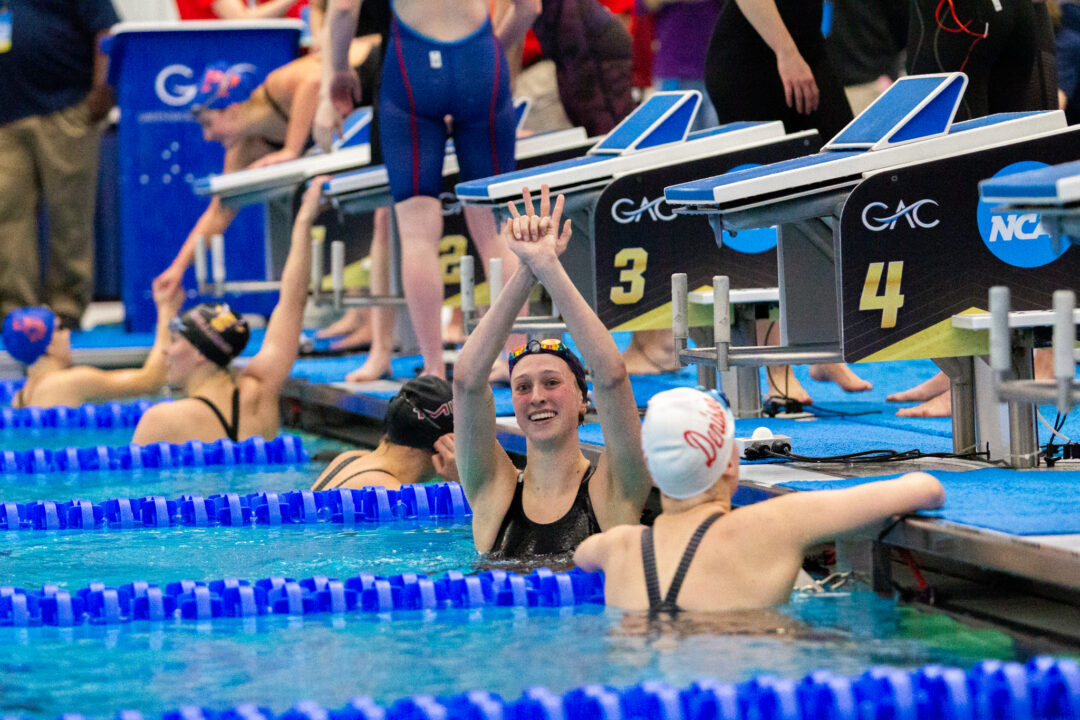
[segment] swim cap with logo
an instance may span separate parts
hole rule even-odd
[[[255,66],[247,63],[231,65],[222,61],[208,65],[205,69],[196,94],[190,106],[191,112],[196,115],[204,110],[218,110],[247,99],[258,85],[255,74]]]
[[[250,337],[250,330],[246,321],[236,316],[227,304],[201,304],[192,308],[172,322],[171,329],[187,339],[193,345],[208,359],[222,367],[227,367],[231,361],[243,351]]]
[[[2,334],[4,347],[13,358],[28,365],[32,364],[45,353],[51,341],[56,324],[56,317],[52,311],[45,307],[30,307],[13,310],[4,318]]]
[[[649,400],[642,428],[642,442],[648,468],[655,484],[665,495],[675,499],[691,498],[708,490],[719,480],[729,463],[734,447],[734,419],[729,409],[714,396],[698,390],[682,387],[658,393]]]
[[[398,445],[433,451],[434,442],[442,435],[453,432],[453,415],[452,388],[446,381],[438,377],[425,375],[406,382],[397,395],[389,403],[385,420],[387,436],[390,441]]]

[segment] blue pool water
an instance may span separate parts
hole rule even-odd
[[[0,429],[0,448],[7,450],[23,450],[37,448],[55,449],[69,447],[86,447],[100,445],[116,446],[130,444],[134,429],[130,427],[106,428],[63,428],[46,427],[44,428],[8,428]]]
[[[309,488],[326,464],[327,460],[314,460],[306,464],[290,466],[217,466],[201,468],[176,468],[40,474],[0,474],[0,502],[25,502],[37,500],[60,501],[78,497],[100,503],[112,497],[162,495],[171,498],[184,494],[208,495],[226,492],[282,491]],[[341,442],[301,432],[289,431],[301,437],[304,449],[311,455],[332,454],[354,448]],[[122,444],[131,441],[129,436]]]
[[[540,684],[560,693],[587,682],[623,686],[655,678],[682,686],[701,676],[737,682],[765,672],[796,678],[818,667],[853,675],[876,663],[907,667],[939,662],[968,667],[982,657],[1024,658],[1006,637],[994,631],[970,631],[945,618],[925,615],[864,592],[823,597],[801,596],[778,611],[756,611],[648,622],[642,615],[597,607],[578,611],[488,609],[474,612],[404,613],[393,617],[358,615],[298,619],[268,615],[250,621],[216,620],[208,623],[134,624],[118,627],[0,629],[0,673],[13,681],[0,683],[0,712],[47,719],[69,710],[104,718],[125,707],[153,716],[187,703],[218,709],[244,702],[255,702],[280,712],[302,698],[337,707],[354,695],[370,695],[382,702],[417,693],[449,694],[480,687],[513,699],[525,688]]]

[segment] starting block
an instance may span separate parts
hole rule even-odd
[[[686,212],[708,213],[715,233],[779,225],[780,347],[731,347],[725,357],[730,366],[789,363],[935,358],[942,365],[971,364],[971,357],[987,353],[986,335],[954,329],[952,315],[982,310],[990,286],[1011,279],[1024,288],[1013,301],[1022,310],[1049,306],[1049,287],[1075,287],[1080,274],[1077,258],[1052,256],[1031,271],[1031,240],[1049,243],[1050,237],[1027,219],[1000,215],[979,200],[978,181],[1036,164],[1080,157],[1080,128],[1068,128],[1061,112],[1006,113],[959,123],[951,122],[967,81],[963,73],[903,78],[815,155],[667,188],[666,201]],[[958,453],[989,442],[998,457],[1006,454],[997,422],[980,422],[977,436],[971,385],[964,400],[954,395],[954,445]],[[687,362],[717,364],[716,348],[683,351]]]

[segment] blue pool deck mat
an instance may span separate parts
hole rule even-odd
[[[1014,205],[1032,205],[1061,206],[1080,202],[1080,160],[983,180],[979,185],[980,197],[984,202]]]
[[[233,200],[234,205],[242,202],[248,204],[267,199],[273,192],[291,188],[317,175],[344,171],[371,164],[370,142],[373,113],[371,108],[358,108],[345,119],[342,134],[336,138],[330,152],[316,154],[262,168],[249,169],[199,178],[193,184],[194,193],[205,196],[210,195]]]
[[[930,161],[1022,140],[1038,135],[1069,130],[1062,111],[1011,113],[1003,117],[992,116],[974,124],[960,123],[953,126],[947,135],[873,151],[841,150],[820,153],[669,187],[664,193],[668,204],[704,207],[733,208],[750,204],[759,199],[780,194],[789,197],[805,193],[809,189],[829,185],[856,184],[865,175],[895,167]]]
[[[384,164],[365,169],[338,174],[324,183],[324,195],[332,200],[343,200],[352,194],[377,195],[381,198],[378,204],[389,204],[389,187],[387,171]],[[563,130],[550,132],[517,139],[515,146],[515,158],[520,161],[546,154],[579,149],[583,152],[594,144],[595,139],[589,139],[584,128],[576,127]],[[457,173],[459,169],[456,157],[452,152],[447,154],[443,169],[444,177]]]
[[[519,196],[523,186],[535,192],[544,184],[562,190],[595,186],[619,175],[723,153],[737,148],[784,137],[783,123],[736,122],[701,132],[689,132],[701,98],[697,91],[655,93],[590,149],[585,157],[461,183],[456,186],[455,192],[463,202],[477,204],[502,202]]]
[[[964,73],[944,73],[903,77],[898,80],[824,146],[822,151],[849,150],[876,150],[918,140],[924,140],[945,135],[948,131],[969,78]]]
[[[966,472],[944,471],[928,471],[945,486],[946,505],[936,510],[923,511],[919,514],[1020,536],[1078,534],[1080,530],[1080,471],[1058,470],[1014,470],[999,468],[986,468]],[[885,476],[830,480],[783,482],[780,486],[794,490],[807,491],[848,488],[874,481],[896,478],[899,474]]]

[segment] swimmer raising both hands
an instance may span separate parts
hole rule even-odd
[[[455,443],[459,474],[473,512],[473,535],[477,550],[514,558],[570,552],[589,535],[620,524],[637,523],[651,483],[641,449],[639,417],[625,366],[612,337],[569,278],[558,257],[570,241],[572,232],[570,220],[560,226],[564,201],[561,194],[552,205],[548,186],[542,188],[538,215],[528,190],[523,190],[524,216],[510,203],[512,219],[503,224],[502,236],[521,263],[462,350],[454,373]],[[587,410],[587,388],[583,363],[561,340],[532,341],[510,353],[510,377],[515,416],[527,442],[527,465],[519,472],[496,439],[494,398],[487,377],[517,316],[537,281],[541,282],[561,310],[567,326],[591,369],[594,397],[606,446],[595,467],[581,453],[577,430]]]

